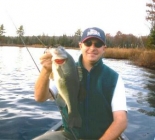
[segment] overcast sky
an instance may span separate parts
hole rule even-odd
[[[125,34],[132,34],[138,36],[144,35],[148,35],[149,33],[150,24],[145,20],[146,14],[146,3],[152,2],[149,0],[0,0],[0,25],[4,24],[3,25],[6,30],[6,36],[16,36],[16,30],[14,24],[17,28],[21,25],[23,25],[26,36],[37,35],[43,35],[43,34],[51,36],[56,35],[62,35],[64,34],[69,35],[73,35],[79,29],[83,30],[88,27],[92,27],[94,26],[104,29],[105,33],[109,33],[114,36],[118,30]]]

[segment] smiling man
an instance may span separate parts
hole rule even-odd
[[[126,104],[126,100],[124,86],[123,82],[119,74],[104,64],[103,64],[102,60],[103,54],[106,48],[106,41],[105,34],[103,30],[96,27],[92,27],[94,28],[89,28],[84,31],[81,40],[79,44],[82,54],[79,63],[83,70],[83,84],[87,92],[87,95],[83,103],[83,106],[80,104],[81,113],[85,121],[86,126],[84,126],[83,132],[85,132],[85,138],[93,138],[103,140],[110,140],[117,139],[125,129],[127,125],[127,118],[126,113],[127,109]]]
[[[121,134],[127,126],[127,116],[126,111],[127,111],[125,91],[124,84],[120,75],[115,71],[110,68],[104,64],[102,60],[103,54],[106,48],[106,39],[104,31],[102,29],[95,27],[91,27],[93,28],[88,28],[84,31],[79,44],[82,53],[77,63],[77,67],[81,70],[80,77],[82,77],[81,81],[81,85],[86,92],[85,96],[81,95],[81,97],[78,103],[78,110],[82,119],[82,126],[79,128],[69,128],[67,123],[62,116],[63,121],[64,129],[63,131],[55,132],[51,132],[45,135],[42,135],[34,140],[44,139],[65,140],[72,140],[76,138],[86,140],[116,140]],[[51,71],[51,64],[52,64],[51,60],[52,56],[49,54],[44,54],[41,59],[41,63],[43,67],[35,86],[35,97],[36,101],[43,101],[47,100],[51,96],[48,89],[49,87],[54,92],[56,91],[54,85],[50,84],[49,77]],[[62,109],[63,117],[68,118],[68,111],[67,107],[63,107]]]

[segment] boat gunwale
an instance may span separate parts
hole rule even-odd
[[[51,126],[51,130],[50,128],[46,133],[50,131],[58,131],[64,129],[62,127],[63,123],[61,119],[58,123],[56,123],[52,128]],[[129,140],[125,134],[123,132],[120,137],[119,136],[118,140]]]

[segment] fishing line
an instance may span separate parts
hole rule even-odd
[[[26,48],[34,63],[39,72],[40,72],[39,68],[36,63],[31,54],[28,48],[25,44],[25,43],[21,35],[19,35],[19,36],[21,40],[24,45],[24,47],[27,47]],[[66,122],[67,122],[67,120],[65,116],[63,114],[61,109],[59,105],[56,106],[59,108],[60,113]],[[72,134],[75,139],[75,140],[79,140],[76,138],[76,136],[73,131],[72,128],[69,127],[70,130]],[[18,30],[10,15],[9,15],[7,11],[7,14],[11,20],[16,30]],[[49,91],[53,99],[56,100],[56,99],[51,90],[49,88]],[[43,44],[41,40],[37,37],[39,41]],[[45,45],[44,44],[44,46],[45,46]]]
[[[30,52],[28,48],[24,42],[24,41],[21,35],[19,33],[19,36],[24,46],[27,50],[29,54],[35,65],[39,72],[40,72],[40,70],[35,61]],[[17,30],[18,30],[14,22],[13,21],[13,20],[10,15],[9,15],[7,11],[6,10],[7,14],[11,20],[17,32]]]
[[[44,47],[47,47],[37,36],[36,37],[39,41]]]
[[[24,46],[25,48],[26,46],[26,48],[34,63],[39,72],[40,72],[40,70],[35,61],[30,52],[23,39],[21,35],[19,35],[20,38]],[[7,11],[6,10],[7,14],[11,20],[16,30],[18,30],[13,20],[10,15],[9,15]],[[54,101],[55,99],[54,95],[53,95],[51,90],[49,88],[49,93],[50,91],[51,95],[53,97]],[[41,40],[40,39],[40,41],[41,41]]]

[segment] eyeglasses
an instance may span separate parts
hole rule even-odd
[[[98,41],[94,43],[90,40],[83,42],[85,46],[90,47],[93,43],[95,47],[98,48],[102,47],[104,44],[103,42],[99,41]]]

